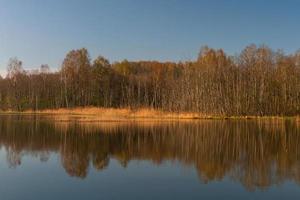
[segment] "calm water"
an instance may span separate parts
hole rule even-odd
[[[68,122],[55,122],[44,117],[30,116],[0,116],[0,200],[70,199],[208,199],[300,199],[300,124],[289,121],[217,121],[155,123],[146,122],[140,123],[81,123],[74,121]]]

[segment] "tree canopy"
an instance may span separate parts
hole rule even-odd
[[[175,112],[184,111],[190,111],[211,114],[234,115],[300,115],[300,51],[287,55],[280,50],[274,51],[266,46],[249,45],[237,56],[229,56],[221,49],[213,49],[206,46],[202,48],[195,61],[181,62],[133,61],[124,60],[120,62],[111,63],[101,55],[92,61],[86,48],[71,50],[66,56],[59,71],[52,73],[48,65],[41,65],[40,70],[30,71],[24,70],[21,61],[16,58],[10,59],[7,69],[8,73],[5,78],[0,79],[0,110],[12,110],[41,109],[84,106],[113,107],[129,107],[133,108],[148,107]]]

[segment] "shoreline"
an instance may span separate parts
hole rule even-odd
[[[0,111],[0,115],[24,115],[59,116],[58,118],[67,120],[69,118],[83,118],[88,121],[117,121],[140,120],[199,120],[237,120],[272,119],[286,119],[295,120],[300,122],[300,116],[227,116],[208,114],[204,114],[192,112],[170,112],[147,108],[134,109],[124,108],[114,108],[82,107],[73,108],[49,109],[34,111],[35,110],[17,111]]]

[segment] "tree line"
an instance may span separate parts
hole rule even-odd
[[[179,62],[139,61],[134,62],[126,60],[119,62],[111,63],[101,55],[92,61],[86,48],[70,51],[66,56],[59,71],[51,72],[48,65],[41,65],[40,69],[28,71],[24,70],[21,61],[16,58],[10,59],[7,68],[7,76],[0,79],[0,110],[16,110],[20,111],[28,109],[37,110],[43,109],[70,108],[79,106],[116,107],[129,107],[133,109],[144,107],[176,112],[190,111],[209,114],[232,115],[300,115],[300,51],[288,55],[280,50],[275,51],[266,46],[249,45],[236,56],[229,56],[221,49],[215,49],[207,47],[202,47],[197,59],[193,61]]]

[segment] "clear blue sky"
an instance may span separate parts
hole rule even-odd
[[[288,53],[295,51],[300,47],[300,0],[294,0],[176,0],[34,0],[0,0],[0,71],[6,70],[6,65],[10,57],[17,57],[23,61],[24,67],[28,69],[37,67],[41,64],[49,64],[51,68],[59,68],[65,55],[69,50],[84,47],[88,49],[92,58],[99,54],[103,55],[111,61],[118,61],[126,58],[130,60],[187,60],[195,58],[201,46],[206,45],[217,48],[222,48],[227,52],[233,55],[250,43],[265,44],[275,49],[282,48]]]

